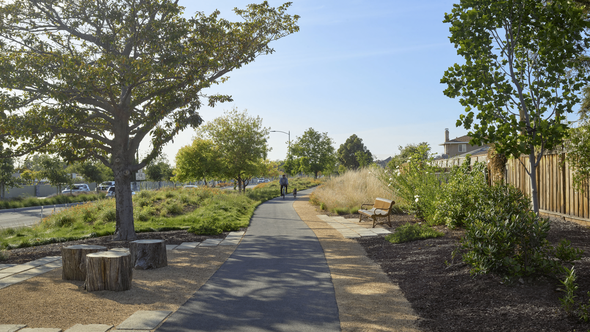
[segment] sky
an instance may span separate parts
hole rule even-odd
[[[232,95],[234,102],[219,104],[214,108],[204,107],[199,111],[205,121],[211,121],[229,109],[247,110],[248,115],[261,117],[264,127],[289,133],[292,143],[310,128],[328,135],[334,142],[336,151],[351,135],[356,134],[377,160],[399,153],[399,146],[423,142],[429,143],[434,153],[441,154],[445,128],[449,128],[451,138],[468,134],[465,129],[455,127],[455,123],[464,110],[457,99],[450,99],[443,94],[446,85],[439,83],[446,68],[463,61],[449,41],[449,24],[442,23],[445,13],[453,9],[454,0],[429,0],[409,1],[387,0],[294,0],[287,13],[299,16],[300,31],[271,43],[276,53],[258,57],[256,61],[230,73],[227,82],[204,91],[208,94],[220,93]],[[180,0],[180,4],[186,7],[185,16],[192,16],[197,10],[209,15],[217,8],[224,18],[234,21],[241,19],[232,12],[234,7],[243,8],[253,1],[231,0],[201,1],[197,0]],[[289,135],[279,132],[271,132],[268,140],[270,160],[284,160],[287,154]],[[173,163],[178,150],[192,142],[196,130],[190,129],[181,133],[163,148],[168,161]],[[269,0],[271,6],[279,6],[285,2]],[[139,150],[147,151],[147,144]]]

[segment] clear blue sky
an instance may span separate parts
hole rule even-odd
[[[444,129],[449,127],[451,138],[467,134],[465,129],[454,126],[463,109],[457,100],[448,98],[442,94],[445,86],[439,82],[445,70],[454,63],[462,61],[449,41],[449,25],[442,23],[445,12],[450,12],[455,1],[445,0],[401,1],[395,0],[294,0],[288,13],[300,15],[300,31],[271,44],[277,50],[274,54],[260,57],[254,62],[229,74],[231,80],[206,92],[231,94],[235,102],[220,104],[214,108],[205,107],[200,111],[206,122],[222,115],[224,111],[235,107],[263,119],[263,125],[273,130],[290,131],[292,141],[299,137],[310,127],[328,134],[335,142],[336,149],[352,134],[359,136],[370,151],[380,159],[398,153],[398,147],[411,143],[428,142],[435,153],[443,153],[440,145],[444,140]],[[240,19],[231,11],[235,7],[243,8],[254,1],[232,0],[198,1],[191,0],[180,0],[180,4],[186,7],[186,15],[192,16],[197,10],[209,14],[218,8],[224,17],[235,21]],[[283,160],[287,152],[287,134],[271,133],[268,143],[272,150],[269,154],[269,160]],[[175,141],[165,146],[164,151],[169,161],[173,163],[178,149],[193,142],[194,130],[187,130],[176,137]],[[270,0],[271,6],[278,6],[285,2]]]

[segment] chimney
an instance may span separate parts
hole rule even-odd
[[[445,141],[443,142],[449,142],[449,129],[447,128],[445,128]]]

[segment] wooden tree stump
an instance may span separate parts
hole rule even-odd
[[[86,278],[86,255],[88,254],[107,250],[107,247],[96,245],[74,245],[61,248],[62,258],[62,280],[77,280],[84,281]]]
[[[131,289],[132,281],[132,273],[131,256],[129,252],[115,251],[106,251],[104,252],[91,253],[86,256],[86,268],[87,272],[85,282],[85,287],[87,291],[111,290],[112,291],[122,291]]]
[[[154,269],[167,266],[167,261],[166,244],[165,240],[138,240],[130,242],[129,248],[131,255],[133,268],[147,270],[145,269]]]

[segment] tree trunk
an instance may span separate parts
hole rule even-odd
[[[86,267],[87,271],[86,276],[85,287],[87,291],[98,291],[102,290],[121,291],[131,289],[132,281],[132,275],[133,271],[131,263],[131,256],[129,252],[115,251],[104,251],[106,252],[91,253],[86,256]]]
[[[144,270],[149,269],[154,269],[167,266],[166,244],[165,240],[139,240],[130,242],[129,249],[131,256],[131,265],[136,269],[140,269]]]
[[[115,177],[116,210],[118,215],[116,223],[116,229],[114,237],[114,241],[129,241],[136,240],[137,236],[134,230],[133,210],[131,188],[131,172],[125,167],[123,163],[120,161],[115,161],[113,169]]]
[[[106,251],[107,247],[96,245],[74,245],[61,248],[62,260],[62,280],[77,280],[84,281],[86,278],[86,258],[87,254],[93,253],[101,251]]]

